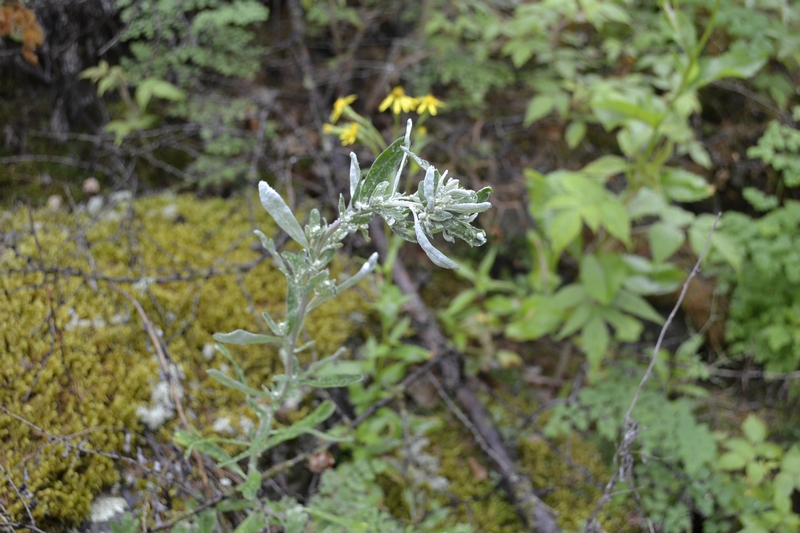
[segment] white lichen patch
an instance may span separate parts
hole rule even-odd
[[[100,496],[93,501],[91,505],[91,522],[95,523],[100,522],[108,522],[120,514],[125,513],[128,509],[128,505],[125,499],[118,497],[104,496]]]

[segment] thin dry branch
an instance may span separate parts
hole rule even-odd
[[[603,494],[586,523],[584,527],[584,533],[598,533],[602,531],[597,522],[597,517],[602,508],[610,501],[614,487],[619,480],[623,480],[630,475],[634,462],[632,449],[639,435],[639,427],[637,422],[633,419],[632,414],[644,386],[649,379],[657,360],[659,352],[667,331],[678,311],[684,299],[690,283],[697,273],[710,245],[711,239],[722,214],[720,211],[716,217],[707,238],[703,249],[685,282],[678,299],[661,329],[648,366],[638,385],[628,409],[624,417],[622,440],[614,453],[614,464],[618,465],[605,487]]]

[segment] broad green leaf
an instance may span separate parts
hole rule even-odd
[[[305,235],[300,225],[289,207],[278,193],[265,181],[259,181],[259,194],[262,205],[279,226],[282,229],[294,240],[305,248],[309,248],[309,244]]]
[[[664,222],[656,222],[648,229],[647,234],[650,247],[653,256],[653,260],[658,263],[662,262],[669,258],[678,250],[685,240],[685,235],[682,230]]]
[[[234,531],[234,533],[260,533],[266,526],[266,521],[262,512],[256,511],[245,519]]]
[[[605,180],[611,177],[625,172],[628,167],[628,163],[623,157],[611,155],[606,155],[599,158],[586,165],[580,171],[590,177]]]
[[[549,94],[543,94],[533,97],[528,104],[523,124],[527,126],[549,114],[555,107],[556,103],[555,98]]]
[[[614,328],[614,335],[617,340],[628,342],[635,342],[640,339],[643,328],[641,321],[629,315],[622,313],[615,309],[610,308],[604,308],[598,311],[598,315],[606,322]]]
[[[509,324],[506,328],[506,335],[515,340],[532,340],[554,332],[561,325],[563,318],[563,309],[555,305],[552,298],[536,295],[526,299],[523,314]]]
[[[657,127],[663,118],[663,113],[644,106],[647,104],[635,103],[621,96],[600,97],[593,100],[591,106],[606,129],[611,129],[619,125],[626,119],[634,119],[642,121],[651,126]]]
[[[562,339],[566,338],[573,334],[577,331],[584,327],[591,317],[594,306],[588,301],[581,305],[577,306],[569,315],[564,324],[557,334],[557,338]]]
[[[592,255],[585,255],[580,262],[579,278],[586,292],[594,299],[603,304],[608,304],[613,298],[603,266],[596,256]]]
[[[623,289],[618,291],[614,300],[614,305],[625,312],[653,322],[661,325],[664,321],[663,317],[642,297],[629,292]]]
[[[667,205],[663,195],[649,188],[645,187],[638,190],[632,199],[628,202],[627,209],[628,214],[631,219],[638,219],[644,216],[651,215],[659,215]]]
[[[764,65],[767,59],[767,54],[747,47],[741,47],[714,57],[700,59],[700,71],[698,76],[691,85],[693,89],[700,88],[713,82],[727,77],[749,78],[755,75]]]
[[[391,183],[398,167],[405,156],[403,149],[404,145],[404,138],[402,137],[396,140],[381,153],[367,172],[356,188],[353,203],[358,202],[367,203],[377,187],[380,183]]]
[[[787,513],[791,511],[791,497],[797,485],[797,484],[791,475],[781,472],[775,476],[773,483],[773,488],[774,492],[773,497],[773,504],[777,510],[783,513]]]
[[[560,255],[573,241],[579,237],[582,227],[582,221],[579,212],[572,210],[566,210],[558,213],[554,216],[546,232],[555,256]]]
[[[578,146],[585,136],[587,128],[586,123],[582,121],[572,121],[566,128],[564,137],[569,148],[574,149]]]
[[[720,456],[717,462],[717,467],[723,470],[734,471],[743,469],[747,463],[746,462],[745,458],[740,455],[733,452],[727,452]]]
[[[767,434],[767,428],[765,423],[760,418],[753,414],[749,414],[742,424],[742,430],[745,436],[751,443],[755,444],[763,442],[766,438]]]
[[[610,339],[608,329],[603,320],[598,317],[594,317],[586,325],[583,329],[580,338],[581,348],[586,355],[590,368],[590,375],[594,376],[598,372],[604,356],[608,348]]]
[[[710,196],[714,193],[715,188],[706,181],[703,177],[682,168],[666,167],[659,178],[667,196],[673,200],[680,202],[695,202],[706,198]]]
[[[209,369],[207,372],[210,377],[216,381],[230,388],[236,389],[246,395],[259,397],[262,398],[272,400],[272,397],[269,393],[252,388],[241,382],[230,377],[218,370],[214,369]]]
[[[240,329],[234,331],[229,333],[216,333],[212,336],[215,340],[222,343],[240,345],[258,344],[273,343],[282,343],[282,338],[260,334],[251,333]]]
[[[615,199],[601,204],[603,225],[610,234],[627,246],[631,246],[630,235],[631,229],[630,224],[630,220],[624,206]]]

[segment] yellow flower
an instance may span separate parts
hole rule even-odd
[[[382,102],[379,107],[380,112],[384,111],[391,106],[393,114],[398,115],[402,112],[409,112],[417,107],[418,101],[416,98],[406,95],[403,87],[397,86],[391,92]]]
[[[322,128],[323,132],[327,134],[333,133],[335,127],[334,125],[329,123],[325,123]]]
[[[357,96],[355,95],[350,95],[345,97],[339,98],[335,101],[333,106],[333,110],[330,116],[331,122],[335,123],[340,117],[346,107],[356,100]]]
[[[344,128],[342,132],[339,136],[342,142],[342,146],[346,146],[355,143],[357,137],[359,126],[356,122],[352,122]]]
[[[445,107],[445,104],[432,95],[429,92],[426,96],[419,99],[419,104],[416,111],[420,115],[427,111],[433,116],[437,115],[437,107]]]

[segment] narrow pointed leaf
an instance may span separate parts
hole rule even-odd
[[[378,253],[373,253],[368,260],[361,268],[358,272],[337,286],[337,292],[341,292],[353,286],[359,282],[369,273],[375,268],[378,257]]]
[[[206,371],[211,378],[228,387],[238,390],[246,395],[255,396],[266,399],[272,400],[272,396],[267,392],[261,391],[250,387],[245,384],[230,377],[218,370],[214,369]]]
[[[350,172],[350,188],[351,202],[355,196],[357,187],[361,179],[361,173],[358,161],[356,156],[352,151],[350,154],[351,161]]]
[[[228,344],[243,345],[273,343],[281,343],[282,339],[278,337],[252,333],[241,329],[238,329],[229,333],[217,333],[212,336],[216,341]]]
[[[433,263],[440,267],[454,270],[458,270],[458,265],[433,246],[424,232],[421,225],[418,221],[416,213],[413,213],[414,219],[415,235],[418,243],[423,250]]]

